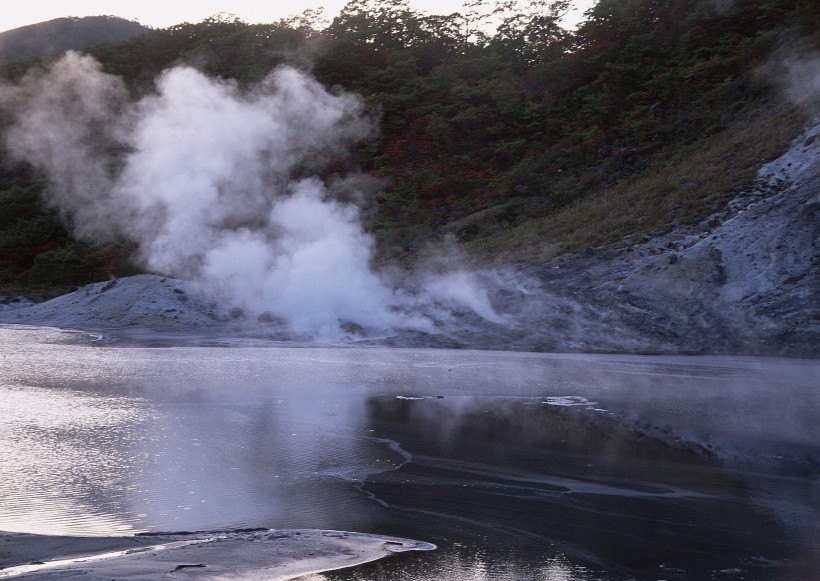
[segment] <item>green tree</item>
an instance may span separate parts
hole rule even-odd
[[[519,69],[542,64],[560,57],[566,49],[570,34],[560,26],[560,21],[570,10],[572,3],[568,0],[498,0],[493,13],[500,21],[492,43],[507,55]]]

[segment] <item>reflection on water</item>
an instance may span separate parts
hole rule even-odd
[[[124,443],[141,436],[138,426],[143,407],[139,400],[115,396],[102,396],[80,392],[43,390],[35,387],[10,385],[3,388],[0,403],[0,417],[4,418],[0,438],[3,460],[0,464],[0,480],[3,494],[0,498],[0,530],[45,533],[69,531],[83,533],[127,531],[132,527],[122,518],[129,487],[125,477],[137,467],[136,459],[122,453]]]
[[[441,550],[434,558],[436,562],[436,573],[427,564],[421,567],[421,560],[417,559],[373,563],[360,567],[353,571],[326,573],[301,577],[299,581],[330,581],[334,580],[363,581],[398,579],[405,581],[428,581],[432,579],[468,581],[590,581],[604,579],[602,574],[589,571],[585,566],[572,563],[562,556],[550,555],[534,560],[532,555],[520,555],[507,551],[503,561],[496,555],[490,555],[483,551],[456,545]]]
[[[111,535],[142,531],[208,530],[247,527],[344,529],[415,538],[440,545],[436,553],[402,556],[349,571],[321,574],[314,579],[493,579],[764,578],[793,575],[817,567],[820,512],[819,362],[725,358],[671,358],[335,348],[217,347],[130,348],[98,347],[88,336],[46,329],[0,328],[0,530],[62,534]]]
[[[382,474],[371,477],[367,488],[399,513],[409,513],[454,529],[453,536],[475,547],[487,536],[532,567],[521,578],[536,579],[537,560],[562,555],[577,567],[578,563],[616,575],[656,575],[673,571],[691,578],[708,577],[713,572],[736,567],[738,575],[771,574],[786,561],[804,559],[815,562],[818,517],[817,448],[813,460],[803,457],[805,450],[778,465],[774,475],[768,458],[737,460],[756,471],[728,470],[717,444],[692,442],[641,421],[631,420],[594,407],[546,405],[534,398],[452,398],[409,401],[375,397],[367,400],[371,424],[408,444],[414,460],[399,474]],[[780,507],[762,499],[791,499]],[[794,477],[801,469],[812,472],[808,479]],[[791,531],[792,535],[772,535],[777,529]],[[588,578],[574,568],[572,578]],[[427,571],[407,578],[425,578]]]

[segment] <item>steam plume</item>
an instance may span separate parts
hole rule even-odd
[[[789,100],[802,108],[811,116],[820,116],[820,51],[795,48],[780,49],[764,68],[771,79],[779,85]]]
[[[429,278],[416,293],[398,290],[370,267],[374,241],[362,228],[357,207],[331,198],[316,172],[329,160],[338,159],[351,144],[374,133],[374,124],[363,114],[360,101],[350,94],[331,94],[306,74],[290,68],[278,68],[257,86],[243,91],[234,82],[211,79],[190,67],[178,67],[162,73],[152,94],[132,101],[121,79],[107,74],[91,57],[69,53],[46,71],[28,76],[20,85],[0,88],[0,102],[15,115],[5,143],[16,158],[26,160],[48,173],[51,200],[64,212],[79,235],[102,241],[124,236],[138,244],[140,261],[151,271],[198,281],[214,294],[253,313],[267,312],[288,322],[293,331],[337,339],[346,323],[352,323],[370,333],[383,333],[402,326],[431,331],[434,323],[421,312],[430,304],[457,304],[493,322],[501,322],[474,274],[455,271]]]

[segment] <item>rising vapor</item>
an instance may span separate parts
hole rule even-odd
[[[761,68],[760,72],[776,86],[779,87],[788,100],[804,110],[810,118],[820,116],[820,50],[807,48],[799,46],[781,46]]]
[[[234,82],[213,79],[190,67],[176,67],[161,74],[152,93],[134,101],[120,78],[106,74],[93,58],[69,52],[48,70],[30,75],[19,85],[0,87],[0,104],[14,116],[5,141],[14,158],[29,162],[49,176],[48,199],[61,210],[78,235],[100,241],[125,238],[138,244],[138,260],[150,271],[196,281],[212,295],[251,314],[268,313],[299,333],[336,340],[352,332],[374,336],[405,327],[430,332],[450,306],[469,311],[497,324],[504,321],[491,306],[479,274],[454,270],[426,277],[411,290],[400,289],[371,267],[374,239],[363,229],[357,206],[331,198],[317,171],[376,130],[355,95],[330,93],[305,73],[283,66],[255,87],[241,90]]]

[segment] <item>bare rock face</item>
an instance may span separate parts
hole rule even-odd
[[[820,199],[820,140],[814,139],[820,129],[816,126],[808,135],[800,138],[786,155],[761,169],[755,193],[750,202],[701,239],[681,249],[675,262],[661,256],[634,271],[624,282],[625,289],[640,296],[656,295],[656,302],[675,304],[691,303],[702,312],[706,322],[721,330],[721,339],[733,350],[747,350],[773,354],[810,355],[820,353]]]
[[[756,193],[758,197],[710,233],[705,233],[702,239],[695,240],[679,253],[679,260],[665,264],[661,258],[634,273],[626,283],[629,288],[639,292],[645,284],[664,290],[669,294],[695,298],[705,303],[713,303],[718,310],[756,304],[765,298],[792,290],[795,284],[817,273],[818,250],[817,245],[820,232],[820,151],[816,147],[806,151],[806,155],[812,155],[816,163],[790,175],[787,169],[770,164],[761,171],[763,176],[775,174],[774,183],[760,180]],[[786,186],[779,176],[789,179]]]
[[[682,226],[667,233],[635,243],[625,241],[580,255],[559,257],[533,272],[546,292],[552,293],[558,301],[572,301],[581,322],[602,332],[602,321],[609,321],[612,331],[634,339],[623,351],[703,353],[739,353],[820,357],[820,137],[820,124],[815,124],[779,159],[762,167],[754,188],[738,197],[723,211],[696,226]],[[560,339],[545,333],[533,333],[523,341],[534,348],[550,343],[560,350]],[[589,335],[584,346],[590,350],[610,350],[609,337]],[[557,317],[542,317],[542,326],[549,327]]]

